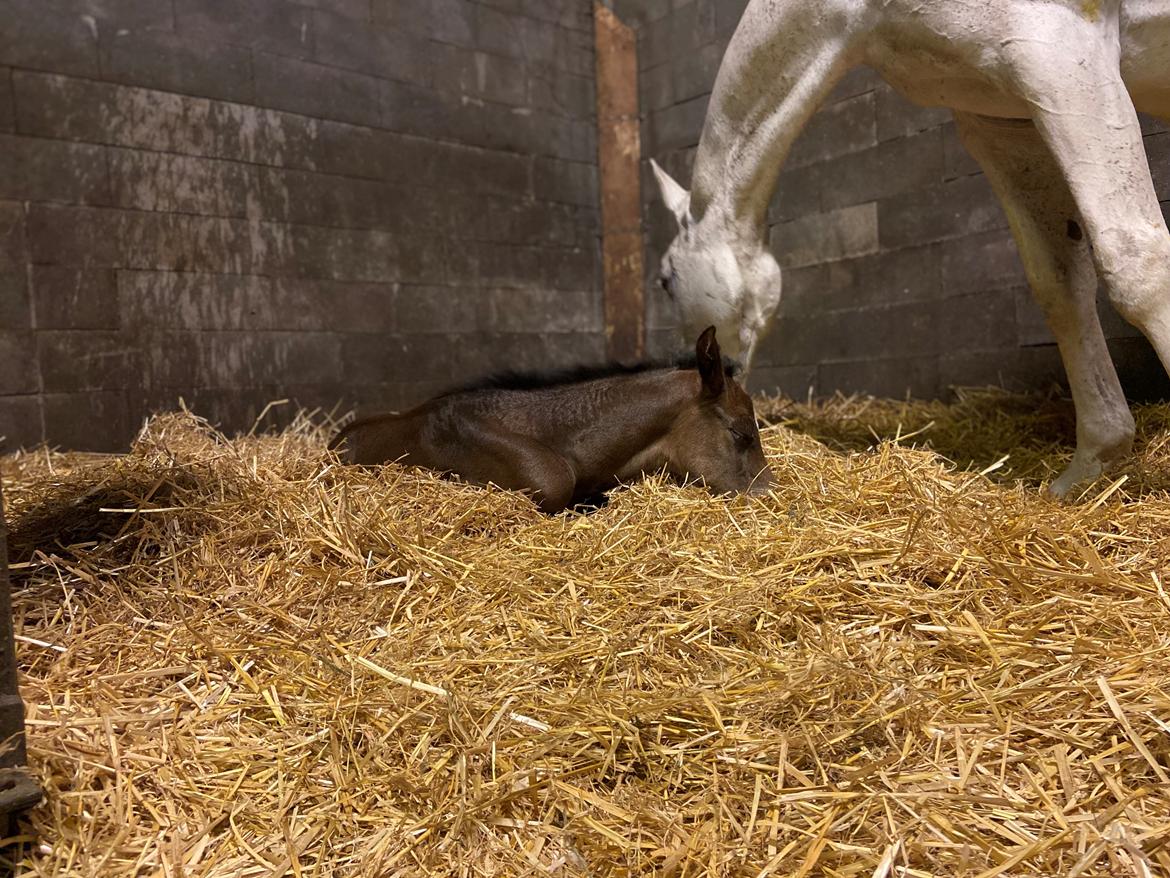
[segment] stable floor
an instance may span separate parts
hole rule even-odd
[[[1131,464],[1072,502],[1051,502],[1038,490],[1070,454],[1071,409],[1061,401],[971,392],[952,405],[841,399],[818,405],[763,401],[775,488],[770,498],[729,500],[651,480],[620,491],[598,512],[545,517],[519,494],[471,488],[392,466],[373,473],[334,467],[324,453],[325,429],[308,418],[282,434],[228,440],[188,413],[154,418],[127,457],[32,453],[0,460],[12,533],[15,618],[32,768],[46,800],[26,817],[18,875],[523,875],[1140,876],[1170,872],[1170,407],[1139,408],[1139,445]]]

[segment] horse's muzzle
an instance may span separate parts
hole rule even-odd
[[[751,496],[765,496],[769,493],[772,483],[772,475],[770,469],[766,468],[756,477],[746,492]]]

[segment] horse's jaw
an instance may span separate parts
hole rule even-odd
[[[680,342],[687,344],[706,326],[715,324],[724,354],[737,362],[746,370],[750,368],[759,341],[774,320],[780,302],[781,288],[780,269],[771,253],[758,243],[747,239],[732,242],[724,241],[718,247],[697,247],[675,257],[679,270],[679,288],[674,292],[679,319]]]

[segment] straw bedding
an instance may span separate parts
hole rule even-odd
[[[31,765],[47,796],[27,817],[17,873],[99,876],[422,875],[1148,876],[1170,874],[1170,494],[1170,407],[1142,408],[1138,453],[1128,467],[1069,504],[1047,501],[1036,488],[1069,451],[1066,405],[974,393],[952,406],[837,400],[819,407],[767,401],[760,410],[776,422],[763,434],[777,480],[771,498],[729,500],[651,480],[620,491],[595,514],[543,517],[523,496],[461,485],[393,466],[371,473],[335,467],[324,451],[324,429],[304,418],[283,434],[226,439],[186,412],[154,418],[125,458],[35,453],[2,461],[16,554],[15,609]]]

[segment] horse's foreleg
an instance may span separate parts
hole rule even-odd
[[[992,120],[963,114],[955,114],[964,143],[983,168],[1003,205],[1019,248],[1034,296],[1042,307],[1056,340],[1068,375],[1077,415],[1077,448],[1071,463],[1048,489],[1060,497],[1081,482],[1095,477],[1130,450],[1135,428],[1108,351],[1096,309],[1097,280],[1087,240],[1082,232],[1082,219],[1060,169],[1032,122]]]
[[[1153,186],[1136,112],[1121,76],[1116,22],[1098,24],[1067,14],[1045,34],[1004,51],[1022,93],[1031,105],[1034,122],[1066,179],[1091,241],[1098,271],[1117,310],[1150,339],[1164,366],[1170,371],[1170,236]]]
[[[745,325],[740,332],[741,365],[740,380],[746,382],[754,360],[755,352],[765,327],[760,327]]]
[[[551,514],[564,510],[572,500],[576,485],[576,476],[571,465],[565,458],[541,442],[504,430],[493,424],[477,425],[466,425],[459,441],[443,451],[444,463],[440,468],[452,471],[469,481],[481,484],[494,484],[502,488],[529,492],[542,511]]]

